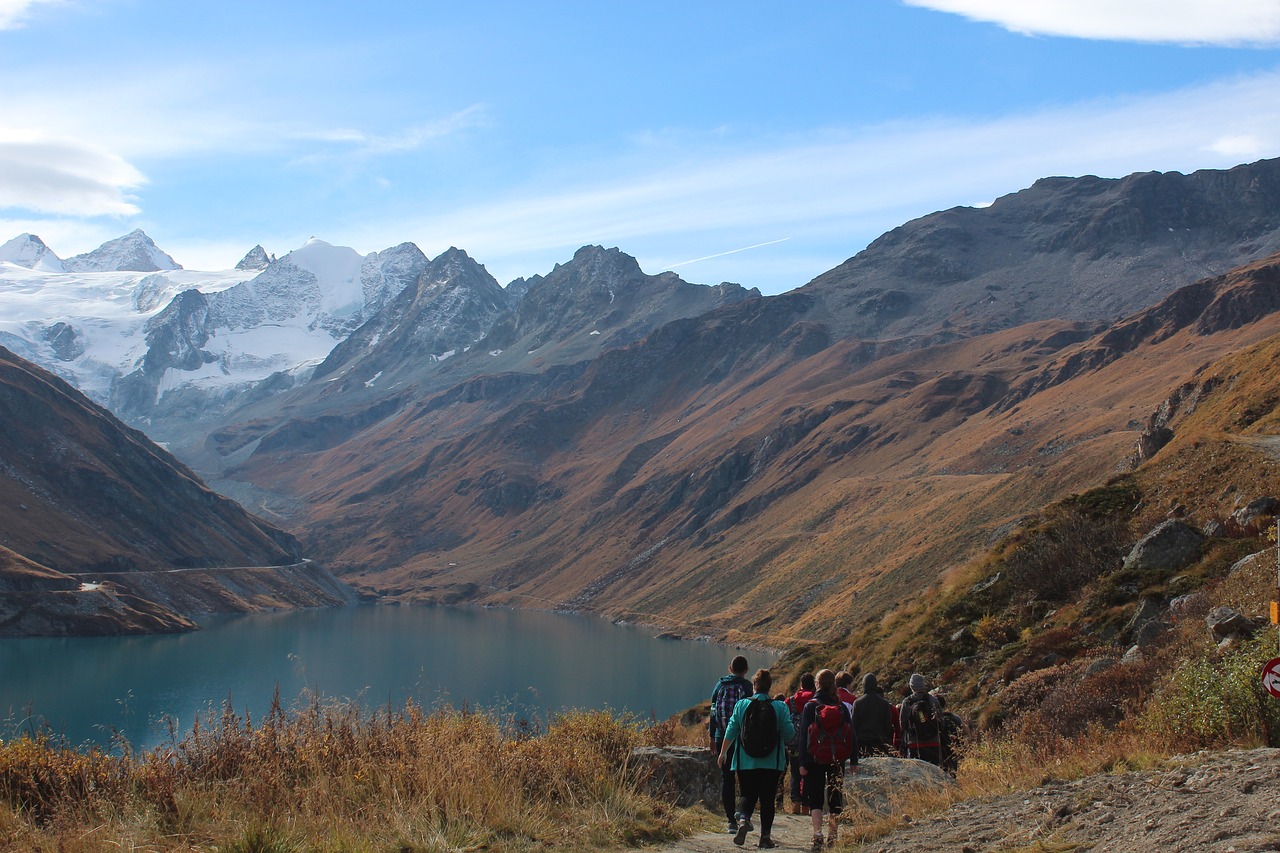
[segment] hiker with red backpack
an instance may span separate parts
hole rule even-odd
[[[857,772],[857,741],[848,709],[836,694],[835,672],[824,668],[816,675],[816,695],[806,705],[801,717],[802,733],[800,740],[800,771],[805,805],[809,807],[813,830],[813,844],[816,849],[823,844],[823,816],[828,816],[829,828],[826,843],[834,846],[837,836],[837,817],[843,809],[843,780],[846,760],[850,762],[851,772]]]
[[[804,735],[801,719],[804,708],[815,695],[816,688],[814,674],[805,672],[800,678],[800,688],[786,701],[796,735],[788,747],[788,754],[791,772],[790,791],[791,813],[797,815],[808,814],[808,807],[804,805],[801,791],[800,760],[800,740]]]
[[[759,669],[752,679],[753,695],[738,701],[727,724],[718,763],[723,770],[737,772],[742,794],[738,806],[738,826],[733,840],[736,845],[742,846],[748,833],[753,830],[751,819],[759,804],[761,833],[758,843],[759,848],[772,849],[779,845],[770,837],[775,814],[775,795],[780,775],[786,767],[785,744],[794,734],[791,718],[783,702],[771,699],[772,676],[769,670]]]
[[[720,678],[712,693],[708,730],[713,756],[718,756],[722,751],[727,726],[738,701],[752,695],[752,684],[745,677],[748,667],[748,661],[743,655],[737,655],[732,659],[728,674]],[[740,823],[737,812],[736,774],[730,769],[721,771],[721,798],[728,825],[728,832],[737,833]]]
[[[918,673],[911,675],[909,681],[910,693],[901,703],[900,720],[904,756],[921,760],[937,765],[942,763],[941,744],[942,709],[936,697],[929,693],[929,685],[924,676]]]

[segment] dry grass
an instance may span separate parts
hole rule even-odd
[[[625,768],[632,747],[640,742],[640,727],[605,713],[573,712],[554,719],[540,732],[513,730],[487,715],[445,708],[428,712],[415,706],[368,715],[350,706],[313,703],[302,712],[286,713],[277,706],[259,726],[228,711],[199,725],[181,739],[146,753],[112,755],[63,749],[42,737],[24,737],[0,745],[0,848],[75,852],[80,850],[397,851],[591,849],[660,840],[686,832],[693,819],[640,794]]]

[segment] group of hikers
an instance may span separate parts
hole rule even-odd
[[[759,807],[760,833],[758,847],[777,848],[771,832],[777,808],[782,808],[786,773],[790,771],[789,795],[792,814],[808,814],[812,821],[814,847],[836,844],[837,818],[844,806],[843,781],[846,772],[857,773],[859,757],[899,756],[931,762],[954,775],[958,766],[957,742],[961,729],[960,718],[945,709],[945,699],[930,692],[928,681],[921,674],[912,674],[899,705],[886,699],[874,673],[863,675],[861,697],[850,691],[855,676],[826,669],[801,675],[799,689],[789,697],[784,692],[774,695],[771,671],[761,668],[748,680],[748,660],[739,654],[731,662],[729,674],[720,678],[713,692],[708,726],[712,749],[722,773],[722,803],[734,844],[741,846],[754,828],[752,821]]]

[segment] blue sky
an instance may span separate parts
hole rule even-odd
[[[1280,154],[1280,0],[853,0],[791,4],[745,0],[613,2],[241,2],[237,0],[0,0],[0,242],[23,231],[37,233],[63,258],[140,226],[189,269],[229,268],[256,242],[281,255],[313,236],[366,253],[411,240],[432,256],[455,244],[486,265],[500,282],[547,271],[587,243],[618,246],[650,272],[672,269],[695,283],[735,281],[773,294],[802,285],[902,222],[948,206],[986,203],[1044,176],[1222,168]]]

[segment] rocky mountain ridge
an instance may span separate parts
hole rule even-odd
[[[1058,177],[1041,179],[1027,189],[1001,197],[986,208],[959,207],[931,214],[889,231],[847,262],[813,280],[806,288],[822,299],[838,335],[876,338],[980,333],[1042,319],[1067,318],[1090,323],[1112,322],[1152,304],[1175,289],[1280,250],[1280,160],[1266,160],[1225,170],[1203,170],[1191,174],[1147,172],[1116,179]]]

